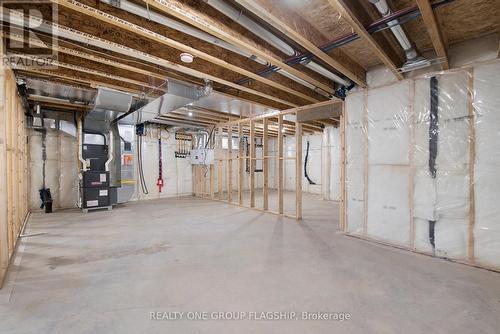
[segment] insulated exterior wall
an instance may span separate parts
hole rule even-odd
[[[366,132],[365,121],[365,93],[362,91],[351,94],[346,98],[345,113],[346,128],[345,133],[346,138],[345,151],[346,156],[345,160],[346,168],[346,198],[345,202],[346,208],[346,214],[347,232],[358,235],[363,233],[363,228],[365,216],[364,203],[364,193],[365,189],[364,176],[364,171],[366,162],[365,147],[365,136]]]
[[[475,120],[475,169],[474,173],[475,199],[474,252],[476,260],[484,265],[500,267],[500,206],[498,202],[500,195],[500,113],[500,62],[474,67],[473,78]]]
[[[158,128],[152,126],[148,126],[146,134],[143,138],[142,143],[142,150],[144,175],[148,190],[148,194],[145,194],[142,190],[139,183],[137,163],[138,163],[137,154],[135,160],[136,182],[135,194],[132,198],[137,200],[163,198],[192,195],[193,191],[192,186],[192,172],[191,163],[189,158],[176,158],[175,153],[176,145],[175,134],[162,129],[161,131],[162,145],[162,175],[164,183],[161,194],[156,184],[159,176],[159,140],[160,133]],[[137,144],[137,135],[136,137],[136,146]]]
[[[58,130],[52,129],[46,129],[46,137],[45,141],[46,149],[45,176],[45,187],[50,189],[53,200],[53,208],[73,208],[77,206],[78,194],[77,146],[75,137]],[[30,179],[29,204],[32,211],[40,210],[41,200],[38,191],[44,187],[43,178],[42,139],[42,133],[30,128],[29,133],[30,161]]]
[[[3,62],[0,66],[0,182],[0,287],[2,286],[5,275],[24,223],[28,213],[28,191],[29,177],[28,170],[29,148],[27,144],[27,137],[26,124],[22,102],[19,96],[15,77],[11,69],[5,67]],[[0,42],[0,52],[4,45]]]
[[[341,174],[340,165],[340,129],[337,127],[329,126],[324,129],[323,135],[322,152],[323,156],[322,163],[322,195],[324,200],[330,200],[339,201],[341,197],[341,184],[340,178]]]
[[[500,165],[500,101],[498,81],[500,77],[500,61],[458,70],[441,72],[376,88],[358,91],[347,97],[345,106],[346,174],[346,232],[404,247],[413,250],[493,268],[500,268],[500,210],[497,202],[500,197],[500,179],[498,172]],[[433,95],[437,112],[437,118],[432,117],[431,99]],[[431,81],[437,82],[436,86],[431,85]],[[433,248],[431,234],[434,238]]]
[[[429,241],[429,221],[435,221],[435,253],[440,256],[461,259],[465,259],[467,251],[467,241],[469,210],[469,136],[470,120],[468,116],[469,111],[468,94],[469,73],[465,71],[436,74],[437,84],[438,137],[437,144],[436,169],[436,177],[432,178],[429,168],[429,137],[431,93],[430,86],[430,78],[417,79],[415,83],[415,138],[414,142],[415,170],[414,192],[415,246],[417,250],[431,252],[432,247]]]
[[[379,239],[402,245],[409,245],[410,225],[410,214],[408,198],[409,188],[409,149],[408,151],[411,123],[410,82],[404,82],[400,84],[369,90],[366,101],[368,152],[368,162],[367,173],[368,177],[367,190],[367,234]]]

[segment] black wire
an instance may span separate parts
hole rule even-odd
[[[145,194],[149,194],[149,192],[145,180],[143,168],[142,153],[142,137],[140,134],[138,137],[138,145],[137,149],[138,155],[138,159],[139,177],[141,185],[142,191]]]
[[[307,141],[307,145],[305,158],[304,165],[304,171],[305,177],[308,181],[310,185],[316,185],[316,183],[310,179],[309,175],[308,177],[307,168],[308,161],[309,149],[310,143],[311,142]]]

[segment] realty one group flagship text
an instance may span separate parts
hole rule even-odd
[[[196,320],[200,321],[211,320],[222,320],[235,321],[239,320],[260,321],[283,321],[306,320],[316,320],[343,321],[351,319],[351,314],[346,312],[327,312],[317,311],[313,312],[305,311],[300,312],[292,311],[264,311],[260,312],[256,311],[240,311],[236,312],[216,311],[212,312],[206,311],[153,311],[149,313],[150,320]]]

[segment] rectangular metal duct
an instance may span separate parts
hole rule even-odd
[[[196,101],[203,97],[207,96],[212,92],[208,85],[204,87],[187,84],[172,80],[168,82],[168,92],[122,119],[119,123],[126,124],[138,124],[153,120],[159,116],[167,114],[170,112],[178,109]]]

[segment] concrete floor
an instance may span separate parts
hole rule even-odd
[[[500,326],[500,274],[411,253],[343,236],[337,232],[338,205],[307,194],[304,198],[304,220],[298,223],[294,220],[213,201],[190,198],[129,203],[110,212],[105,211],[86,214],[73,210],[48,215],[40,213],[33,214],[21,243],[4,288],[0,292],[0,333],[316,333],[498,333]],[[348,312],[352,316],[348,321],[318,320],[251,321],[247,320],[150,320],[150,312],[166,312],[170,311],[189,312],[233,312],[258,312],[295,311],[301,318],[301,312]]]

